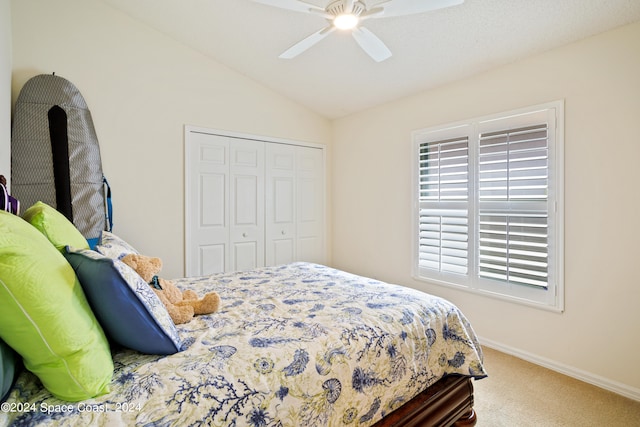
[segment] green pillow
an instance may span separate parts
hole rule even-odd
[[[0,210],[0,337],[22,356],[25,367],[39,377],[42,383],[54,396],[67,401],[77,401],[91,398],[108,392],[113,372],[113,364],[108,343],[103,331],[92,312],[74,272],[63,256],[43,235],[21,218]]]
[[[43,233],[47,238],[59,251],[63,252],[67,245],[78,248],[85,249],[89,249],[89,245],[87,241],[77,228],[61,213],[52,207],[42,202],[38,201],[24,212],[23,217],[26,221]]]

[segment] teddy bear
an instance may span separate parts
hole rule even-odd
[[[160,258],[136,254],[128,254],[120,260],[138,273],[144,281],[148,283],[165,306],[171,318],[175,324],[187,323],[196,315],[213,313],[219,309],[220,303],[220,296],[215,292],[208,293],[201,298],[192,290],[180,291],[173,282],[160,278],[157,275],[162,267],[162,262]]]

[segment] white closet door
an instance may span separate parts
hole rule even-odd
[[[230,265],[228,255],[228,227],[229,209],[228,196],[229,156],[229,145],[228,138],[214,135],[192,132],[186,148],[185,168],[186,190],[186,222],[187,244],[185,249],[186,255],[186,274],[190,276],[197,275],[204,275],[227,271]]]
[[[275,265],[287,263],[294,261],[296,256],[296,205],[295,201],[296,191],[295,179],[296,175],[295,166],[296,162],[295,147],[290,145],[266,143],[266,259],[267,265]]]
[[[237,271],[250,269],[264,265],[264,146],[264,142],[240,139],[236,139],[230,142],[230,219],[230,261],[232,270]]]
[[[248,140],[203,133],[193,132],[189,134],[186,163],[187,191],[187,232],[186,261],[187,275],[207,275],[226,271],[250,269],[264,265],[264,142]]]
[[[324,201],[325,195],[324,149],[319,146],[300,145],[235,134],[224,134],[202,128],[187,127],[185,131],[185,241],[185,272],[187,276],[206,275],[222,272],[246,270],[267,265],[277,265],[296,261],[325,262]]]
[[[267,265],[276,265],[295,261],[324,262],[324,155],[323,150],[317,148],[282,144],[266,144],[266,180],[266,261]]]

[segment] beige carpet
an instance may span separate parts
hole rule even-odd
[[[623,427],[640,426],[640,403],[580,381],[483,346],[486,366],[489,377],[474,382],[475,396],[475,407],[478,418],[477,427],[519,427],[572,426]]]

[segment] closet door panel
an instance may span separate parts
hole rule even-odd
[[[233,262],[232,269],[234,271],[239,271],[252,269],[263,265],[262,260],[258,258],[262,252],[262,248],[257,245],[259,244],[255,241],[241,242],[232,243],[232,258]]]
[[[206,245],[200,245],[198,249],[198,261],[199,269],[194,275],[209,275],[225,271],[224,267],[226,263],[226,256],[227,246],[225,242],[220,244]]]
[[[228,205],[227,201],[228,171],[228,143],[221,137],[211,138],[211,135],[192,134],[192,143],[188,146],[187,159],[187,202],[190,209],[186,209],[188,225],[187,230],[189,242],[187,249],[186,265],[188,274],[193,275],[205,275],[225,271],[228,267],[227,247]]]
[[[258,204],[260,198],[258,184],[258,178],[255,176],[240,176],[236,175],[234,182],[235,202],[234,211],[235,215],[234,220],[234,226],[238,227],[245,226],[257,226],[259,222],[258,215],[260,210]]]
[[[273,224],[293,225],[295,212],[294,211],[294,194],[295,190],[294,179],[291,177],[274,177],[273,180]]]
[[[276,265],[294,261],[296,254],[296,233],[295,226],[296,206],[295,201],[296,193],[295,170],[295,146],[280,144],[266,144],[266,236],[267,248],[265,256],[267,265]]]
[[[230,195],[230,206],[231,224],[229,234],[230,242],[232,249],[230,253],[232,269],[236,271],[264,266],[264,143],[260,141],[237,139],[230,141],[231,160],[230,171],[231,182]]]
[[[272,239],[270,247],[268,249],[268,256],[270,260],[269,265],[277,265],[289,263],[295,261],[294,246],[294,239],[288,238],[284,238],[282,239]]]
[[[204,230],[211,230],[217,228],[223,228],[226,224],[226,218],[225,205],[224,201],[226,197],[226,175],[217,173],[205,173],[200,173],[199,180],[200,195],[199,212],[199,225]]]

